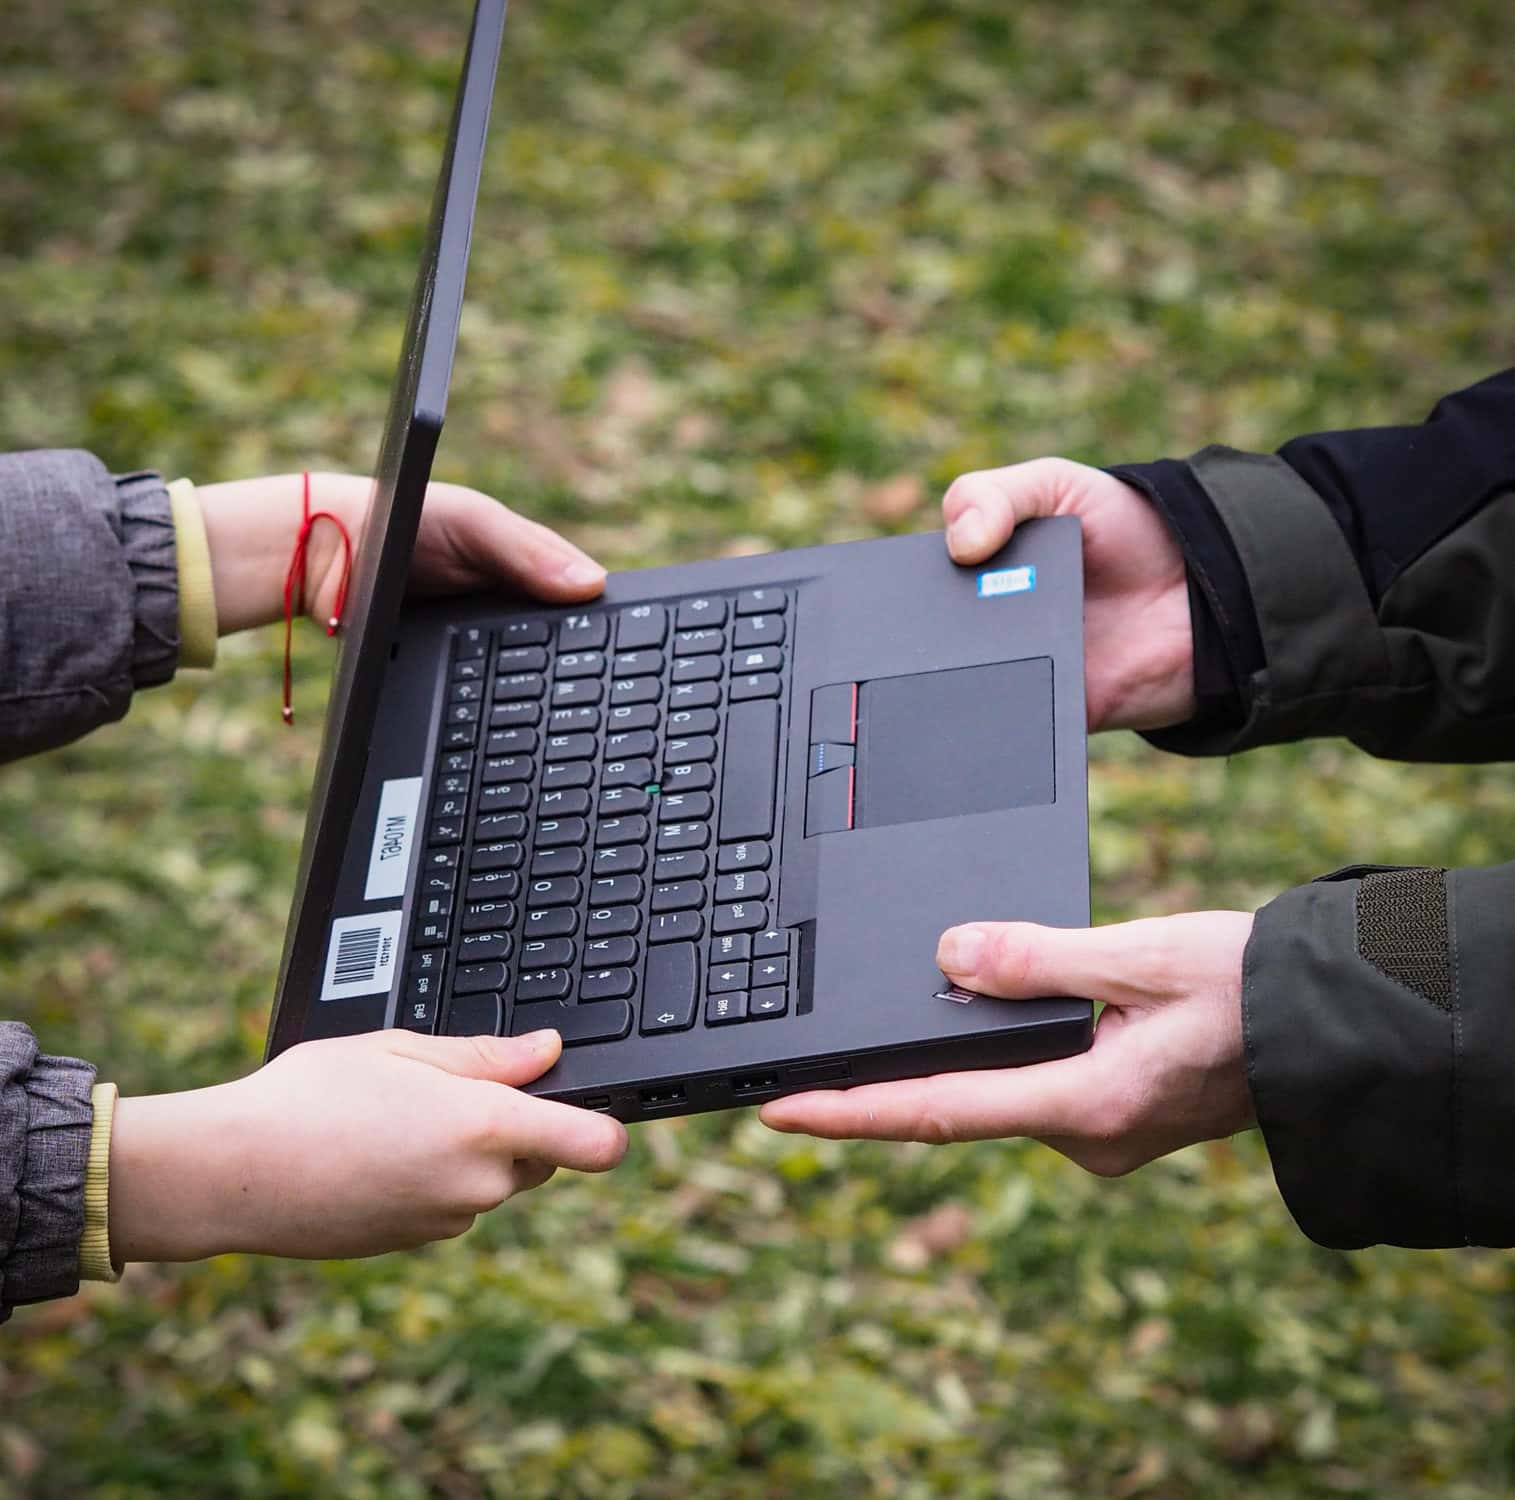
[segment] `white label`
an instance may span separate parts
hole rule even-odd
[[[422,785],[421,777],[384,781],[377,816],[364,896],[366,902],[403,897]]]
[[[349,998],[388,991],[400,948],[401,910],[339,918],[332,924],[321,997],[322,1001]]]
[[[1028,565],[981,573],[978,578],[977,592],[980,597],[994,597],[1028,591],[1035,588],[1036,574],[1034,565]]]

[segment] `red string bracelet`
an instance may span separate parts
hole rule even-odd
[[[333,612],[326,624],[327,635],[335,635],[340,627],[350,577],[352,549],[348,530],[340,518],[330,511],[310,512],[310,475],[306,471],[302,476],[302,519],[284,588],[285,638],[283,664],[283,719],[288,726],[293,724],[292,693],[292,635],[295,612],[305,612],[306,572],[309,539],[315,523],[321,520],[328,520],[338,528],[343,545],[343,566]]]

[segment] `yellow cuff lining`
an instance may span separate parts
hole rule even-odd
[[[93,1124],[85,1180],[85,1228],[80,1247],[79,1269],[81,1280],[117,1282],[122,1270],[112,1262],[109,1240],[109,1164],[112,1129],[118,1090],[114,1083],[97,1083],[92,1090]]]
[[[211,563],[203,517],[192,481],[182,477],[167,486],[175,529],[179,596],[180,666],[188,668],[211,668],[215,662],[218,628]]]

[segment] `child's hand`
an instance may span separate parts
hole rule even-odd
[[[517,1088],[544,1073],[558,1058],[562,1044],[552,1031],[516,1038],[434,1038],[393,1030],[296,1046],[244,1080],[196,1092],[119,1100],[110,1161],[110,1240],[115,1260],[185,1260],[232,1251],[314,1258],[366,1256],[458,1235],[507,1198],[543,1183],[558,1165],[601,1172],[619,1163],[628,1143],[623,1125],[613,1119],[521,1093]]]

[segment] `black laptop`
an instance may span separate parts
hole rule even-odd
[[[937,533],[616,574],[595,604],[566,610],[493,595],[401,607],[405,581],[445,407],[505,4],[479,0],[381,450],[371,514],[357,555],[269,1038],[269,1057],[301,1041],[394,1026],[425,1033],[518,1034],[550,1026],[563,1034],[563,1058],[531,1090],[631,1120],[727,1107],[804,1089],[1048,1060],[1089,1046],[1093,1007],[1077,998],[1013,1002],[951,993],[933,962],[939,932],[964,919],[1021,919],[1072,927],[1089,921],[1080,533],[1073,519],[1034,521],[982,569],[955,568]]]

